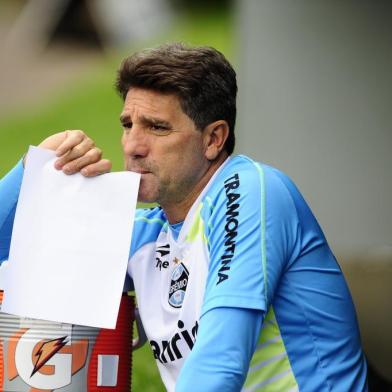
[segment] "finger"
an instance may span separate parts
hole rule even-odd
[[[85,177],[91,177],[109,172],[111,171],[112,165],[110,161],[106,159],[103,159],[98,162],[87,166],[82,169],[81,172]]]
[[[82,130],[69,130],[64,132],[66,133],[65,138],[63,142],[57,147],[56,151],[56,155],[58,156],[62,156],[74,147],[82,142],[87,137]]]
[[[39,144],[39,147],[51,150],[56,151],[56,150],[66,138],[67,134],[66,131],[62,131],[54,134],[48,137]]]
[[[102,155],[102,151],[98,148],[94,147],[84,154],[84,155],[65,164],[62,169],[66,174],[72,174],[77,172],[89,165],[97,162],[101,160]]]
[[[79,144],[78,144],[58,159],[55,163],[55,167],[58,169],[62,169],[65,164],[74,160],[81,157],[87,153],[88,151],[93,149],[95,145],[92,139],[91,139],[87,137]]]

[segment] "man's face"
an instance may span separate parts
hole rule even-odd
[[[141,179],[138,200],[145,202],[159,202],[164,209],[166,205],[172,207],[177,203],[184,201],[203,177],[209,166],[209,162],[205,155],[203,132],[197,129],[193,121],[182,111],[179,100],[175,95],[161,93],[139,88],[131,88],[128,92],[124,103],[124,107],[120,118],[123,126],[122,144],[126,169],[141,173]]]

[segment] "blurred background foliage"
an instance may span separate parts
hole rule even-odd
[[[62,84],[53,83],[46,92],[41,94],[40,83],[44,83],[44,79],[32,78],[33,82],[27,81],[21,90],[20,97],[16,96],[11,83],[10,90],[2,92],[4,104],[9,103],[6,97],[12,95],[16,103],[0,111],[0,177],[9,171],[26,151],[29,145],[36,145],[50,134],[67,129],[82,129],[92,137],[104,152],[105,157],[113,161],[113,170],[122,170],[122,156],[120,143],[121,129],[118,118],[122,107],[121,99],[114,90],[114,86],[117,68],[124,57],[138,49],[155,46],[164,42],[179,41],[196,45],[206,45],[215,47],[224,53],[231,61],[235,62],[234,54],[233,23],[233,8],[231,2],[226,0],[208,1],[171,0],[170,5],[172,14],[169,25],[162,29],[154,36],[133,40],[131,44],[118,48],[91,48],[84,46],[75,51],[73,44],[68,42],[65,49],[55,56],[64,56],[64,62],[67,57],[89,52],[92,58],[87,69],[76,71],[74,76]],[[133,391],[164,391],[149,345],[145,343],[144,347],[135,352],[133,358]],[[40,64],[50,51],[56,51],[56,43],[52,42],[39,51],[39,56],[28,57],[23,61]],[[0,5],[0,13],[5,10],[7,4],[17,8],[24,6],[26,2],[21,1],[13,2],[4,0]],[[15,69],[2,67],[2,75],[6,78],[20,78]],[[51,65],[49,55],[47,63],[41,66],[53,69],[58,63]],[[14,54],[2,51],[6,57]],[[9,81],[3,79],[2,88]],[[14,16],[17,10],[8,11]],[[25,64],[27,70],[31,64]],[[59,72],[67,72],[59,68]],[[0,24],[5,21],[0,18]],[[23,67],[20,72],[25,72]]]
[[[173,4],[178,7],[168,28],[160,32],[158,36],[135,42],[120,50],[109,48],[99,56],[95,55],[95,60],[86,73],[85,69],[65,86],[55,87],[44,100],[37,96],[20,106],[17,104],[5,113],[0,113],[0,175],[4,175],[26,151],[29,144],[35,145],[52,133],[67,129],[81,129],[90,135],[103,150],[106,158],[113,161],[113,170],[122,170],[122,161],[120,141],[121,131],[118,118],[122,107],[121,99],[114,90],[114,86],[117,69],[123,58],[134,51],[146,47],[151,47],[165,42],[178,41],[196,45],[207,45],[216,47],[233,61],[233,48],[232,9],[229,1],[204,2],[196,7],[191,1],[173,0]],[[34,89],[35,85],[27,85],[25,89]]]

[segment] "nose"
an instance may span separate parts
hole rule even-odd
[[[143,130],[139,128],[139,130],[135,125],[128,132],[124,132],[122,139],[123,154],[134,159],[146,157],[148,154],[148,148],[149,150],[147,136]]]

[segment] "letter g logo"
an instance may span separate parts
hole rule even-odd
[[[46,334],[41,330],[34,328],[25,328],[18,331],[10,340],[8,354],[8,379],[11,380],[19,375],[25,383],[34,388],[41,390],[54,390],[71,384],[72,376],[85,365],[88,351],[88,340],[81,340],[71,344],[71,325],[68,332],[61,327],[58,332],[52,330],[50,334],[51,338],[44,338]]]
[[[71,371],[72,363],[72,354],[58,352],[51,356],[48,352],[48,359],[38,371],[34,371],[39,361],[40,352],[39,349],[44,343],[41,339],[37,338],[37,331],[30,329],[22,335],[16,347],[15,358],[15,364],[20,377],[29,385],[41,389],[56,389],[70,384],[72,375]],[[42,351],[41,355],[46,354]]]

